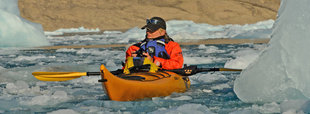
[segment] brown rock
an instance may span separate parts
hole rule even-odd
[[[276,17],[278,8],[280,4],[280,0],[19,0],[19,7],[21,12],[21,16],[29,20],[42,24],[46,32],[47,31],[52,31],[61,28],[75,28],[83,26],[87,28],[99,28],[102,30],[125,30],[136,26],[141,27],[145,24],[145,19],[155,16],[160,16],[167,20],[177,19],[178,20],[192,20],[197,23],[206,23],[214,25],[233,24],[246,24],[269,19],[275,19]]]

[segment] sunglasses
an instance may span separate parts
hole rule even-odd
[[[158,22],[158,20],[154,19],[147,19],[146,22],[148,24],[157,24]]]

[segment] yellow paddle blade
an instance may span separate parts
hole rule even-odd
[[[32,75],[54,75],[65,74],[78,73],[80,72],[33,72]]]
[[[219,68],[219,71],[242,71],[242,69],[236,69],[224,68]]]
[[[32,72],[33,76],[39,80],[44,81],[65,81],[70,80],[81,77],[82,76],[87,76],[87,72],[33,72],[33,74]]]

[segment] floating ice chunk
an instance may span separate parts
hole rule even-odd
[[[239,110],[229,113],[230,114],[262,114],[257,111],[250,109],[241,109],[243,110]]]
[[[11,94],[28,94],[32,93],[40,91],[39,90],[39,88],[35,87],[30,88],[28,84],[24,81],[17,81],[14,83],[10,83],[6,84],[6,91]]]
[[[213,91],[208,89],[204,89],[201,91],[208,93],[212,93]]]
[[[32,98],[29,100],[20,101],[20,104],[27,105],[55,105],[61,102],[65,102],[70,99],[70,98],[65,91],[56,91],[51,95],[44,93],[46,94],[42,95],[36,96]]]
[[[204,49],[207,51],[204,53],[222,53],[226,51],[224,50],[219,50],[219,48],[215,46],[206,46],[203,44],[202,44],[197,47],[200,49]]]
[[[96,77],[92,76],[94,77],[89,77],[83,76],[85,77],[82,77],[78,79],[72,80],[72,82],[77,83],[83,83],[93,85],[97,84],[99,79],[100,79],[100,76]]]
[[[47,113],[48,114],[81,114],[71,109],[61,109],[59,110]]]
[[[100,32],[100,29],[99,28],[93,29],[89,29],[85,28],[82,26],[83,27],[75,28],[70,28],[66,29],[62,28],[55,31],[53,32],[57,32],[62,33],[60,32],[64,33],[68,33],[81,32]]]
[[[0,71],[2,70],[6,70],[5,69],[4,67],[0,66]]]
[[[119,31],[105,31],[102,33],[107,34],[121,34],[123,32]]]
[[[297,114],[310,113],[310,101],[308,100],[289,100],[282,102],[280,105],[281,111],[282,113],[291,114]]]
[[[181,97],[171,98],[173,100],[192,100],[192,97],[188,96],[179,96]]]
[[[44,34],[48,36],[49,35],[63,35],[65,33],[61,32],[56,32],[44,31]]]
[[[300,110],[303,104],[304,104],[308,101],[304,100],[287,100],[289,101],[285,101],[280,104],[281,112],[286,112],[288,114],[289,112],[293,112],[293,110],[296,114],[296,111]]]
[[[82,48],[76,52],[78,53],[76,54],[87,54],[91,53],[89,50]]]
[[[245,69],[246,67],[257,59],[260,53],[260,51],[258,50],[241,50],[234,54],[236,57],[236,59],[231,60],[227,62],[226,62],[224,67],[226,68],[230,68]]]
[[[17,4],[18,0],[1,0],[0,3],[0,47],[31,47],[49,45],[49,43],[43,33],[43,30],[41,25],[34,23],[31,22],[26,20],[21,17],[20,16]]]
[[[153,114],[173,114],[177,113],[188,114],[213,114],[213,112],[212,112],[208,109],[209,108],[205,106],[200,104],[185,104],[178,107],[174,107],[169,109],[162,108],[156,111],[150,113]]]
[[[65,48],[60,48],[62,49],[57,49],[56,52],[77,52],[77,50],[70,48],[71,49]]]
[[[270,103],[267,103],[262,106],[259,106],[255,104],[251,106],[253,107],[250,107],[254,110],[256,110],[260,112],[261,113],[279,113],[280,111],[280,105],[278,103],[274,102]]]
[[[228,80],[224,75],[217,73],[212,74],[214,73],[209,73],[207,74],[198,74],[194,76],[191,76],[190,79],[194,81],[196,81],[200,83],[213,83],[219,81],[226,81]]]
[[[38,55],[34,56],[19,56],[12,61],[33,61],[39,59],[53,59],[57,57],[55,56],[49,56],[41,55]]]
[[[67,97],[68,97],[66,92],[64,91],[56,91],[56,93],[55,91],[51,97],[55,99],[67,99]]]
[[[284,100],[305,99],[310,99],[310,60],[309,58],[310,54],[308,49],[310,40],[310,31],[309,33],[310,25],[309,21],[310,19],[310,13],[309,0],[300,0],[296,1],[288,0],[282,0],[278,18],[276,21],[269,47],[261,53],[258,59],[247,67],[235,81],[234,86],[234,90],[239,99],[245,102],[271,102],[275,101],[280,102]]]
[[[51,100],[51,97],[47,95],[42,95],[40,96],[36,96],[31,99],[31,100],[26,102],[27,105],[48,105],[50,100]],[[22,100],[21,104],[24,104]]]
[[[232,88],[227,84],[221,84],[213,86],[210,88],[213,90],[222,90],[226,88]]]
[[[46,82],[40,81],[35,83],[37,84],[35,85],[40,86],[46,86],[48,84]]]
[[[190,57],[184,56],[184,64],[205,64],[212,63],[218,61],[222,61],[223,59],[224,58],[209,57]]]

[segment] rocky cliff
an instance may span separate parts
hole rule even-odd
[[[175,19],[178,20],[192,20],[197,23],[206,23],[214,25],[233,24],[245,24],[256,23],[254,22],[270,19],[275,19],[280,4],[280,0],[19,0],[19,5],[21,16],[29,20],[42,24],[45,31],[52,31],[61,28],[75,28],[83,26],[87,28],[99,28],[102,30],[125,30],[136,26],[141,27],[145,24],[145,19],[155,16],[160,16],[167,20]]]

